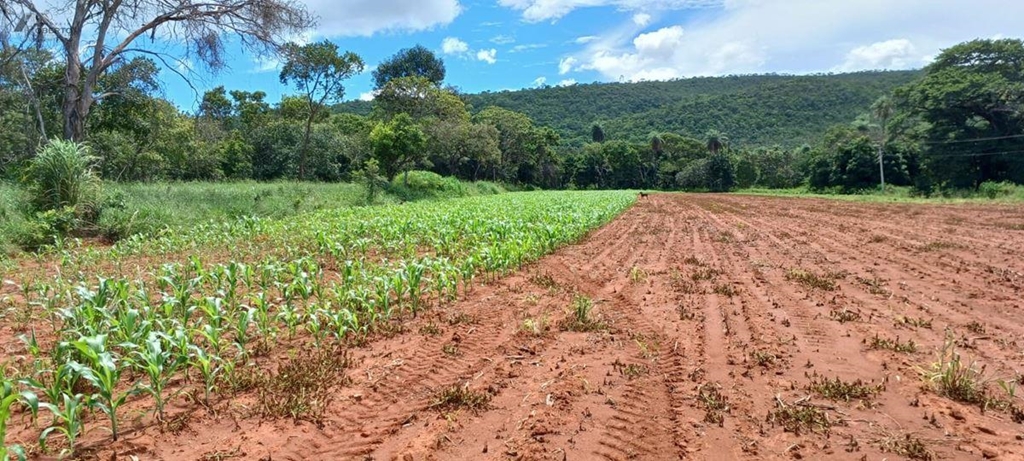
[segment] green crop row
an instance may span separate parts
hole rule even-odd
[[[193,392],[205,406],[229,389],[238,389],[242,372],[280,341],[299,341],[313,348],[350,344],[428,307],[449,302],[470,291],[477,279],[498,276],[583,237],[587,232],[609,221],[633,203],[634,195],[621,192],[536,192],[308,213],[285,221],[250,219],[219,225],[205,225],[147,240],[131,239],[109,249],[63,250],[59,273],[43,280],[21,280],[18,306],[8,299],[10,312],[23,312],[25,359],[11,367],[19,375],[3,377],[0,411],[0,448],[11,408],[19,401],[34,412],[42,409],[52,414],[51,424],[40,434],[40,445],[60,433],[70,452],[83,431],[84,417],[89,412],[105,415],[114,440],[118,438],[118,408],[131,399],[152,398],[154,420],[162,421],[167,400],[181,394],[167,391],[180,376],[192,377]],[[140,255],[150,266],[136,262],[141,269],[130,275],[120,264]],[[56,338],[42,344],[36,337]]]

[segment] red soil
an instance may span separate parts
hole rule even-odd
[[[921,379],[918,368],[930,366],[951,330],[965,359],[985,365],[985,379],[1019,380],[1024,367],[1024,207],[865,204],[805,199],[659,194],[645,198],[614,222],[512,276],[478,287],[462,300],[405,322],[404,332],[352,350],[354,359],[321,427],[306,422],[270,421],[251,415],[252,395],[221,402],[216,416],[177,397],[168,412],[189,417],[177,434],[160,430],[140,409],[126,409],[124,439],[110,444],[98,417],[84,440],[90,457],[109,459],[367,459],[385,460],[458,459],[902,459],[884,448],[911,435],[938,459],[1024,459],[1024,426],[1007,410],[987,410],[940,396]],[[885,385],[872,399],[833,402],[806,389],[814,376]],[[781,406],[824,411],[832,424],[828,435],[813,431],[789,432],[768,417]],[[492,397],[485,409],[440,411],[432,405],[439,391],[455,384]],[[590,298],[604,329],[590,332],[561,331],[559,325],[568,315],[574,292]],[[720,423],[708,414],[697,395],[717,385],[728,402]],[[901,353],[868,347],[874,337],[915,342],[917,352]],[[806,285],[793,275],[814,274],[835,282],[833,291]],[[841,323],[833,317],[844,310],[859,313],[859,318]],[[1010,399],[993,381],[989,385],[992,397]],[[524,323],[551,325],[547,331],[529,332]],[[906,320],[931,320],[931,327],[910,325]],[[1013,404],[1024,408],[1019,394]]]

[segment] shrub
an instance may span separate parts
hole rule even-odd
[[[57,210],[71,207],[80,218],[89,214],[95,209],[100,189],[100,182],[94,173],[93,166],[96,159],[90,153],[86,146],[69,141],[54,140],[41,149],[37,156],[33,158],[25,172],[25,179],[32,204],[38,211]]]

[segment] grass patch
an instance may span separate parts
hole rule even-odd
[[[887,437],[880,442],[880,449],[884,452],[892,453],[912,460],[925,461],[933,461],[935,456],[920,439],[919,439],[908,434],[901,437]]]
[[[289,417],[298,420],[307,420],[322,428],[324,415],[335,394],[333,388],[344,380],[338,378],[349,364],[349,358],[345,353],[328,348],[300,352],[279,368],[277,372],[269,376],[258,386],[257,405],[257,412],[264,417],[276,418]]]
[[[724,425],[725,413],[729,412],[730,408],[727,397],[721,393],[721,386],[716,383],[704,383],[697,387],[697,399],[698,403],[705,411],[704,422],[719,425],[720,427]]]
[[[860,321],[862,317],[859,311],[851,311],[845,308],[840,310],[838,309],[834,309],[830,311],[830,318],[842,324],[849,322],[853,322]]]
[[[454,385],[443,388],[436,393],[429,408],[438,410],[443,413],[449,413],[460,410],[466,410],[477,412],[486,409],[491,399],[491,394],[469,390],[468,385]]]
[[[896,321],[896,326],[902,325],[918,328],[932,329],[932,319],[918,318],[904,316]]]
[[[849,402],[857,400],[869,400],[884,390],[884,384],[867,383],[859,379],[849,382],[836,377],[831,379],[817,376],[813,376],[807,388],[808,390],[815,393],[824,398],[835,401],[840,401]]]
[[[561,329],[565,331],[588,332],[603,329],[604,325],[593,315],[593,301],[589,298],[579,294],[575,294],[570,305],[571,313],[561,322]]]
[[[799,436],[806,433],[816,433],[829,436],[833,425],[840,425],[844,423],[839,419],[833,421],[825,409],[803,402],[789,405],[777,398],[776,403],[776,409],[770,412],[767,417],[767,422],[773,426],[779,425],[783,427],[784,431],[793,433]]]
[[[877,333],[874,337],[869,340],[868,345],[870,349],[879,350],[888,350],[900,353],[913,353],[917,351],[917,346],[912,340],[908,340],[905,342],[901,342],[899,337],[892,339],[880,337]]]
[[[785,278],[790,281],[796,282],[808,288],[826,291],[834,291],[837,287],[836,280],[841,277],[837,274],[830,273],[823,275],[819,275],[813,272],[797,268],[798,269],[791,269],[786,273]]]

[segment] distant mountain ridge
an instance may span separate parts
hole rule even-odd
[[[497,106],[528,114],[537,124],[554,128],[568,144],[580,144],[589,141],[592,123],[601,123],[608,140],[646,141],[652,132],[669,132],[698,137],[713,129],[722,131],[734,145],[781,145],[791,147],[814,142],[830,125],[849,122],[868,109],[873,101],[897,87],[909,83],[920,75],[920,71],[873,71],[843,74],[805,75],[800,76],[775,74],[688,78],[670,81],[626,83],[598,83],[463,95],[475,113],[489,106]],[[336,109],[342,112],[369,114],[371,103],[357,101],[339,105]]]

